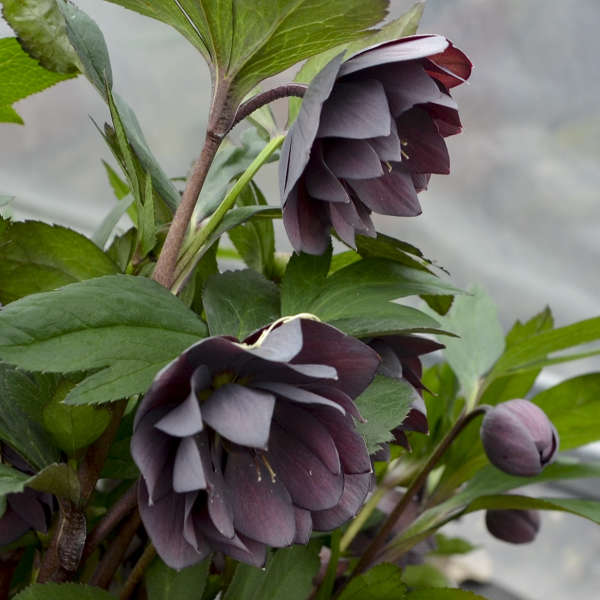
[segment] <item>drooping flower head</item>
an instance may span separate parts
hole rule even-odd
[[[198,342],[158,374],[137,412],[132,440],[132,454],[141,471],[139,504],[142,520],[161,558],[176,569],[195,563],[215,549],[254,566],[263,564],[267,546],[281,547],[296,543],[307,543],[312,530],[333,530],[355,514],[362,504],[371,484],[371,466],[365,443],[355,429],[353,418],[361,418],[352,400],[371,382],[379,363],[379,356],[370,347],[330,326],[308,318],[292,318],[260,331],[241,341],[228,337],[211,337]]]
[[[280,159],[280,185],[285,229],[295,250],[319,255],[325,251],[332,226],[343,241],[354,247],[355,233],[375,236],[370,212],[399,216],[414,216],[422,213],[416,193],[426,189],[431,173],[449,173],[449,159],[444,137],[461,132],[461,125],[456,104],[448,91],[470,77],[471,64],[467,57],[441,35],[419,35],[373,46],[343,61],[343,55],[337,56],[313,79],[305,94],[300,111],[285,140]]]
[[[520,544],[532,542],[536,537],[540,527],[540,516],[538,511],[534,510],[504,509],[486,511],[485,521],[488,531],[495,537],[503,541],[515,544]]]
[[[413,397],[410,409],[402,424],[392,430],[397,443],[410,450],[410,448],[405,431],[412,431],[423,433],[428,433],[427,411],[422,395],[425,388],[421,380],[422,374],[422,364],[419,356],[444,348],[443,345],[431,340],[417,336],[405,335],[392,335],[372,339],[369,344],[381,357],[382,361],[378,370],[380,374],[407,382],[413,388]]]
[[[504,472],[514,475],[527,477],[539,474],[543,468],[554,460],[559,444],[559,437],[555,427],[544,412],[536,405],[524,399],[514,399],[497,405],[488,410],[483,420],[480,432],[483,447],[491,463]]]
[[[45,533],[50,519],[53,503],[52,496],[47,493],[39,492],[27,487],[22,492],[7,494],[6,499],[6,507],[4,512],[0,517],[0,547],[9,544],[17,540],[30,530],[37,530]],[[24,473],[33,474],[33,470],[21,456],[6,444],[0,442],[0,456],[3,462]]]

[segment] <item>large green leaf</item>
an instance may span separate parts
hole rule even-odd
[[[276,551],[269,560],[265,569],[260,569],[239,563],[229,587],[223,600],[305,600],[309,597],[312,587],[312,580],[319,570],[320,562],[315,550],[310,547],[296,545]]]
[[[71,73],[64,74],[60,73],[55,73],[44,68],[34,59],[29,56],[19,44],[16,38],[2,38],[0,42],[0,122],[10,122],[24,124],[21,118],[10,105],[30,95],[41,91],[55,84],[75,76]]]
[[[95,22],[83,11],[73,4],[64,0],[55,0],[66,24],[66,31],[68,38],[80,61],[86,76],[104,98],[106,97],[106,88],[112,88],[112,72],[107,47],[103,34]]]
[[[230,335],[242,340],[251,332],[261,327],[269,324],[280,316],[279,312],[280,300],[278,287],[272,282],[267,280],[256,272],[248,269],[240,271],[231,271],[211,276],[208,280],[204,290],[203,302],[211,335]]]
[[[14,600],[115,600],[112,594],[99,588],[77,583],[63,583],[61,584],[49,583],[43,584],[33,584],[14,597]]]
[[[402,569],[395,565],[383,563],[376,566],[365,573],[358,576],[352,579],[340,595],[338,600],[404,600],[406,597],[406,587],[402,580]]]
[[[524,398],[533,386],[542,368],[533,368],[529,370],[496,378],[486,387],[481,399],[481,403],[494,405],[501,402],[516,398]],[[524,324],[517,320],[506,337],[506,351],[514,346],[543,331],[553,328],[554,322],[551,310],[547,307]]]
[[[442,327],[458,334],[459,338],[445,338],[443,341],[446,347],[444,352],[448,362],[456,374],[466,397],[471,398],[478,388],[480,379],[494,364],[504,349],[504,335],[498,318],[496,306],[483,289],[476,287],[469,293],[455,298],[452,306],[445,316],[438,316]]]
[[[535,498],[521,495],[504,494],[500,495],[487,495],[479,497],[468,505],[465,510],[465,513],[473,512],[478,510],[499,509],[516,509],[525,510],[529,509],[546,510],[553,510],[567,512],[585,518],[594,522],[600,525],[600,502],[593,500],[587,500],[576,498],[553,498],[545,497]]]
[[[44,404],[50,400],[54,388],[45,381],[48,377],[41,376],[35,377],[16,369],[9,365],[0,363],[0,439],[6,442],[16,450],[35,468],[39,469],[59,459],[59,454],[52,441],[42,424],[42,413]]]
[[[595,317],[560,328],[542,331],[510,347],[496,363],[491,374],[493,378],[508,374],[540,367],[557,362],[563,362],[573,357],[578,358],[600,352],[600,350],[573,355],[561,356],[556,359],[548,358],[550,354],[581,345],[600,340],[600,317]]]
[[[598,440],[600,436],[600,373],[596,372],[572,378],[543,391],[532,398],[533,402],[542,408],[558,430],[560,438],[560,449],[565,450]]]
[[[64,19],[58,8],[56,0],[2,0],[3,16],[18,36],[20,43],[30,56],[37,60],[46,69],[60,73],[72,73],[82,70],[81,64],[68,38]]]
[[[186,348],[207,334],[206,325],[178,299],[157,283],[140,277],[112,275],[72,284],[53,292],[32,295],[12,303],[0,311],[0,359],[32,371],[67,372],[97,370],[74,388],[67,397],[67,403],[85,404],[111,401],[145,391],[160,368],[175,358]]]
[[[400,425],[408,413],[416,391],[409,383],[381,375],[376,375],[373,381],[361,395],[357,398],[355,402],[362,416],[367,422],[357,422],[357,428],[366,441],[369,454],[376,452],[382,443],[392,441],[394,437],[391,430]]]
[[[168,567],[160,558],[156,558],[146,573],[145,577],[148,600],[178,600],[192,596],[201,599],[207,580],[210,563],[210,559],[206,559],[200,563],[178,571]]]
[[[255,0],[202,0],[155,0],[151,3],[140,0],[108,0],[169,24],[179,31],[202,52],[217,74],[215,78],[218,84],[232,85],[230,91],[234,103],[238,102],[261,81],[308,57],[357,38],[363,30],[382,20],[386,13],[388,0],[330,0],[326,4],[320,0],[276,0],[261,3],[259,11]]]
[[[24,222],[5,222],[5,226],[0,236],[0,302],[8,303],[33,293],[48,291],[67,284],[104,275],[115,274],[120,270],[90,239],[68,228],[36,221]]]

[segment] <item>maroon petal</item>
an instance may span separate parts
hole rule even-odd
[[[312,518],[310,512],[294,506],[294,510],[296,525],[296,531],[293,543],[305,545],[309,542],[312,531]]]
[[[306,319],[302,321],[304,342],[302,352],[294,359],[294,363],[314,363],[330,365],[336,369],[339,381],[331,383],[333,387],[340,389],[352,398],[356,398],[367,386],[372,380],[380,361],[377,353],[364,343],[343,333],[337,329],[323,323]]]
[[[292,189],[287,197],[283,206],[283,221],[290,243],[297,252],[303,251],[310,254],[320,255],[324,253],[329,243],[329,222],[324,212],[325,208],[322,203],[312,200],[308,197],[302,181],[299,181],[296,187]]]
[[[343,414],[344,410],[341,406],[325,397],[316,394],[312,392],[296,386],[275,382],[261,382],[254,385],[257,387],[268,390],[280,397],[303,404],[318,404],[329,406],[339,411]]]
[[[363,139],[389,135],[391,118],[383,85],[378,80],[362,78],[358,81],[348,82],[338,81],[334,86],[331,95],[323,105],[317,137],[339,137],[347,139]]]
[[[402,158],[402,153],[401,142],[399,137],[395,121],[392,118],[390,134],[384,137],[375,137],[367,140],[379,157],[381,161],[385,161],[400,162]]]
[[[364,179],[378,177],[382,175],[383,171],[380,160],[376,152],[366,140],[346,139],[333,138],[325,140],[324,145],[324,158],[327,165],[336,176],[342,178],[349,178]]]
[[[339,203],[349,203],[350,199],[345,189],[338,179],[324,162],[322,143],[316,142],[312,152],[310,161],[307,167],[305,179],[306,188],[310,196],[314,198],[330,202]]]
[[[138,502],[141,519],[159,555],[168,566],[175,569],[181,569],[199,562],[209,554],[204,547],[199,553],[185,540],[183,532],[185,513],[185,495],[173,493],[169,494],[150,506],[147,488],[142,478],[138,487]]]
[[[0,519],[0,546],[9,544],[17,540],[31,528],[29,524],[20,517],[15,511],[8,507],[7,509]]]
[[[436,101],[441,97],[442,93],[436,83],[426,72],[420,61],[398,64],[389,64],[369,70],[369,76],[375,77],[381,81],[385,89],[391,113],[395,117],[397,117],[417,104]]]
[[[175,492],[182,493],[194,491],[207,488],[207,483],[199,450],[196,441],[193,437],[187,437],[180,442],[175,459],[173,471],[173,488]]]
[[[333,474],[319,459],[312,451],[293,435],[283,430],[273,422],[269,451],[266,455],[267,459],[275,471],[277,478],[282,481],[290,494],[295,505],[308,510],[321,510],[335,506],[339,500],[343,491],[343,476]]]
[[[406,112],[397,119],[397,124],[400,137],[405,143],[403,148],[405,155],[402,164],[411,171],[426,173],[435,173],[448,174],[450,169],[449,157],[446,145],[430,116],[421,108],[416,107]]]
[[[147,487],[151,503],[158,500],[171,490],[173,460],[176,452],[178,440],[163,433],[154,427],[154,423],[169,412],[169,407],[164,406],[152,410],[145,415],[142,420],[137,423],[131,441],[131,451],[133,459],[139,468]]]
[[[333,227],[343,242],[355,249],[356,249],[355,235],[357,227],[362,224],[359,216],[352,202],[351,203],[338,205],[333,203],[329,205],[330,219]]]
[[[339,77],[367,68],[387,63],[393,63],[412,60],[434,55],[442,52],[449,46],[449,42],[444,37],[437,35],[420,35],[407,37],[391,42],[385,42],[363,50],[345,62],[339,70]]]
[[[327,429],[332,437],[338,451],[342,468],[345,474],[362,474],[371,472],[371,464],[365,442],[361,435],[356,430],[354,424],[350,415],[343,416],[326,408],[314,407],[309,410]]]
[[[392,171],[386,171],[381,177],[374,179],[348,180],[349,184],[363,203],[375,213],[398,216],[416,216],[422,213],[412,179],[407,171],[396,162]]]
[[[440,98],[435,101],[428,104],[424,107],[436,124],[441,135],[445,137],[459,133],[462,129],[462,124],[460,120],[457,103],[447,94],[442,93]]]
[[[442,53],[429,56],[427,63],[427,70],[430,75],[439,81],[448,88],[456,86],[466,81],[470,76],[472,68],[471,62],[463,52],[450,43],[448,47]]]
[[[431,175],[430,173],[416,173],[412,172],[411,175],[416,192],[418,193],[427,189],[428,185]]]
[[[304,409],[287,402],[278,402],[274,415],[274,419],[281,428],[297,438],[319,458],[332,473],[337,474],[341,473],[338,451],[333,439],[326,428],[311,413]]]
[[[344,481],[344,491],[338,504],[334,507],[330,509],[322,511],[317,511],[312,513],[313,526],[316,531],[329,531],[335,529],[347,521],[355,515],[361,507],[370,489],[372,476],[369,472],[368,474],[362,474],[346,475]]]
[[[358,409],[350,397],[340,389],[320,383],[314,383],[304,387],[307,389],[334,402],[343,408],[346,413],[352,416],[360,422],[365,422]]]
[[[303,98],[301,108],[295,121],[289,131],[282,147],[279,165],[279,178],[282,202],[286,203],[291,192],[298,182],[309,160],[311,149],[319,127],[319,119],[323,103],[330,95],[345,53],[342,52],[331,60],[312,80]]]
[[[266,448],[269,437],[269,432],[275,401],[274,395],[236,384],[226,384],[219,388],[203,403],[202,412],[204,419],[213,429],[226,438],[243,446],[259,448]]]
[[[382,339],[374,339],[369,342],[369,344],[379,355],[381,357],[382,361],[378,369],[378,373],[390,377],[400,379],[402,378],[403,372],[402,365],[398,356],[391,346]]]
[[[47,532],[47,527],[46,514],[40,502],[39,493],[29,488],[25,488],[22,493],[7,495],[7,502],[14,512],[32,528],[38,531]]]
[[[198,400],[195,393],[191,392],[183,402],[170,411],[155,424],[156,428],[172,436],[179,437],[185,437],[193,435],[199,432],[203,429],[203,424]]]
[[[294,538],[296,526],[294,512],[290,495],[278,476],[272,476],[258,455],[255,460],[249,453],[229,453],[225,474],[225,480],[231,491],[235,529],[248,537],[271,546],[280,547],[290,545]]]
[[[300,351],[302,347],[303,341],[300,319],[292,319],[274,328],[268,333],[259,346],[249,349],[252,354],[266,360],[281,362],[287,362],[293,359]]]

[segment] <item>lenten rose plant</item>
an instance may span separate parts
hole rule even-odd
[[[115,160],[105,167],[118,200],[91,238],[59,224],[0,216],[0,600],[198,599],[203,600],[481,599],[461,588],[440,556],[471,550],[468,541],[444,537],[442,527],[468,513],[482,510],[490,535],[513,545],[532,542],[540,529],[540,510],[566,511],[600,523],[600,504],[593,500],[527,496],[514,491],[525,484],[599,476],[600,464],[559,454],[599,439],[594,374],[578,377],[536,394],[534,383],[543,367],[583,356],[553,353],[600,339],[600,318],[556,328],[548,309],[504,335],[491,300],[480,288],[461,290],[413,245],[377,231],[373,213],[411,227],[432,174],[450,174],[450,155],[444,139],[463,130],[452,90],[471,77],[471,60],[442,34],[416,33],[424,5],[417,3],[398,19],[385,22],[389,0],[228,0],[109,0],[175,28],[209,66],[213,89],[208,114],[194,116],[207,127],[186,178],[173,178],[156,160],[133,110],[113,81],[108,44],[94,20],[70,0],[2,0],[3,16],[15,35],[0,39],[0,128],[24,124],[12,103],[72,77],[86,77],[106,105],[106,122],[95,125]],[[279,197],[264,195],[254,176],[266,165],[279,160]],[[275,100],[288,109],[286,127],[270,108]]]

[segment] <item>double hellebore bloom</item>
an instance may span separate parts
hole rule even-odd
[[[543,411],[536,405],[524,399],[515,399],[500,404],[488,410],[483,420],[480,433],[484,449],[491,463],[504,472],[519,476],[533,476],[539,474],[546,465],[553,461],[559,445],[559,438],[556,429]]]
[[[50,494],[36,491],[30,488],[26,487],[23,492],[7,494],[6,499],[6,509],[0,517],[0,547],[9,544],[17,540],[31,529],[47,533],[47,525],[50,519],[53,501]],[[0,444],[0,454],[3,462],[10,464],[13,468],[28,474],[33,474],[33,470],[18,454],[5,444]]]
[[[370,213],[400,216],[416,216],[422,212],[416,193],[426,189],[431,173],[449,173],[449,159],[444,137],[461,132],[461,125],[456,104],[449,94],[449,89],[465,81],[471,73],[471,64],[467,57],[441,35],[423,35],[403,38],[371,47],[343,61],[343,55],[337,56],[315,77],[306,91],[298,117],[289,131],[282,148],[279,173],[285,229],[295,250],[321,255],[326,249],[332,225],[343,241],[354,247],[356,233],[375,236]]]
[[[421,381],[422,373],[422,366],[420,356],[440,349],[445,346],[434,341],[416,336],[404,335],[392,335],[372,339],[368,343],[381,357],[382,361],[378,369],[378,373],[407,382],[413,388],[413,396],[410,409],[402,424],[392,430],[397,443],[410,450],[410,448],[405,431],[413,431],[421,433],[428,433],[428,426],[426,408],[422,397],[423,385]]]
[[[504,509],[500,510],[487,510],[485,519],[488,531],[495,537],[503,541],[515,544],[520,544],[532,542],[535,538],[540,527],[540,516],[538,511],[532,510]]]
[[[196,563],[214,549],[251,564],[263,565],[267,546],[281,547],[296,543],[307,543],[312,530],[332,530],[357,513],[368,491],[372,477],[369,457],[363,438],[356,432],[353,418],[361,418],[352,400],[370,384],[379,363],[379,357],[370,347],[332,327],[309,318],[284,319],[240,341],[230,337],[210,337],[195,344],[159,373],[136,413],[131,452],[140,469],[139,503],[141,518],[160,556],[171,567],[180,568]]]

